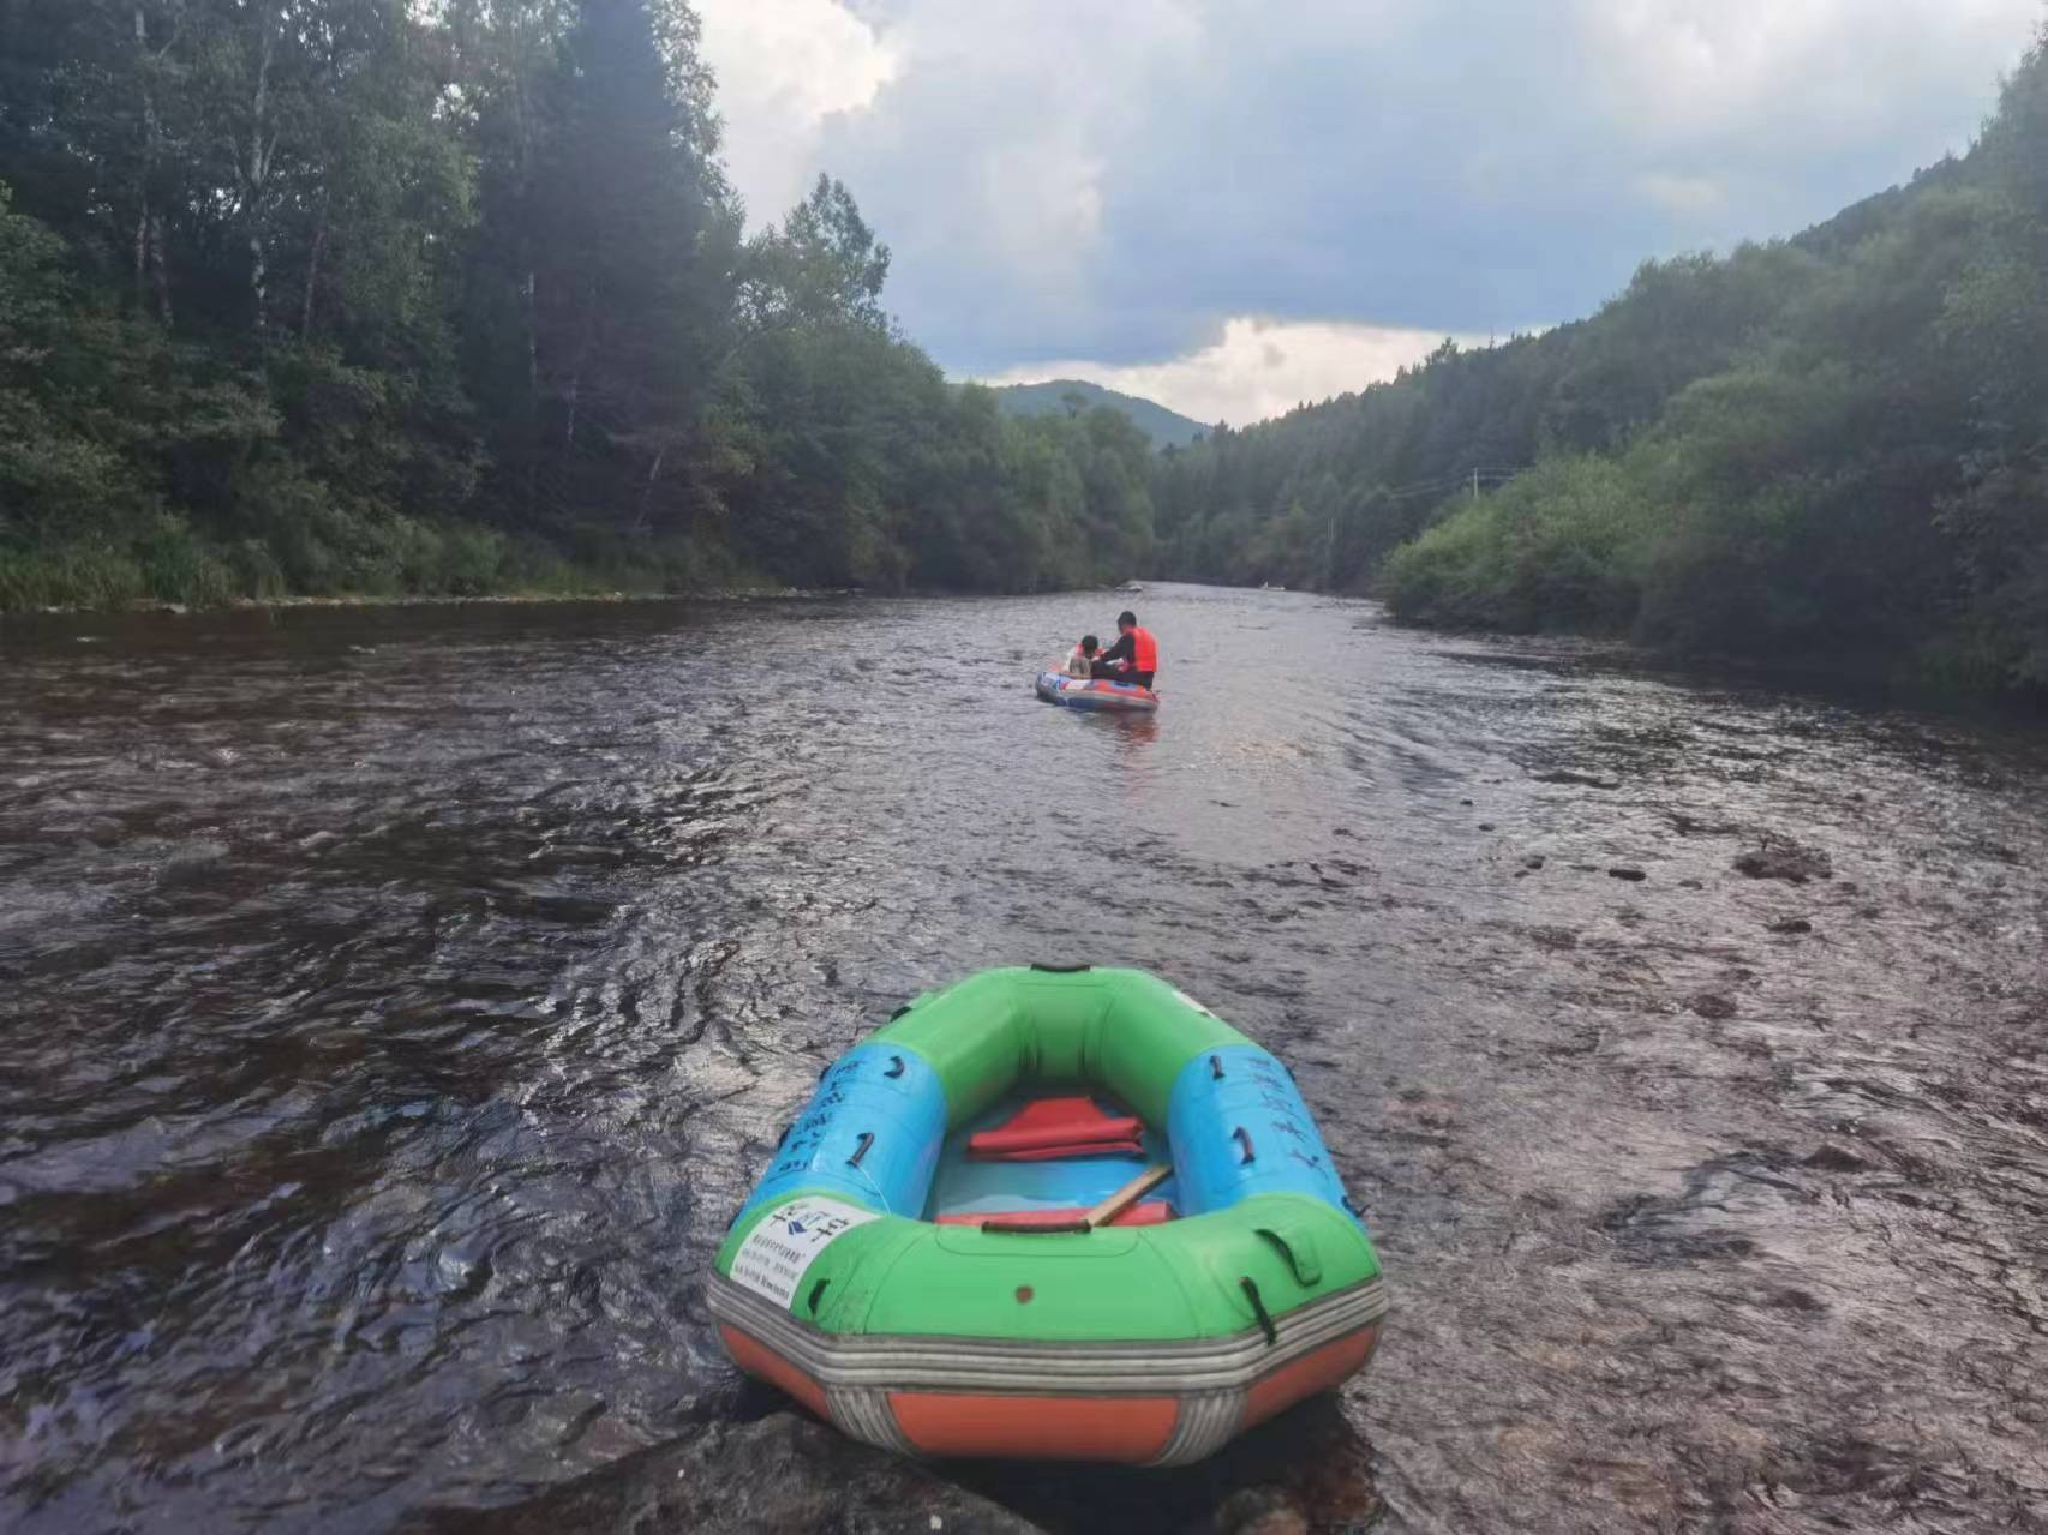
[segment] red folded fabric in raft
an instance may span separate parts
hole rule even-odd
[[[1080,1096],[1037,1100],[1024,1106],[1001,1126],[976,1133],[968,1138],[968,1158],[978,1161],[1021,1162],[1115,1155],[1142,1156],[1142,1122],[1136,1117],[1107,1115],[1091,1098]]]

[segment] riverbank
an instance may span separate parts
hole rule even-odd
[[[565,603],[781,600],[857,596],[859,588],[811,588],[740,576],[701,582],[663,582],[641,586],[559,566],[532,580],[513,580],[498,590],[482,583],[472,588],[439,590],[401,582],[402,589],[357,588],[328,592],[289,591],[264,581],[234,583],[205,579],[186,582],[152,581],[119,573],[110,578],[104,565],[90,580],[74,569],[60,580],[39,569],[31,579],[29,562],[16,555],[11,566],[0,556],[0,621],[25,615],[166,614],[328,608],[447,607]]]
[[[746,602],[841,599],[862,596],[859,588],[808,588],[793,586],[760,585],[662,591],[578,590],[536,590],[470,595],[298,595],[264,599],[240,598],[227,606],[240,611],[353,608],[423,608],[588,603]],[[200,611],[179,603],[144,603],[130,611],[181,614]]]
[[[1374,585],[1397,618],[1439,629],[1614,635],[1695,658],[1729,654],[1767,664],[1879,666],[1940,690],[2048,696],[2048,607],[2002,567],[2026,563],[2014,549],[1979,554],[1974,565],[1955,535],[1970,519],[1953,517],[1937,534],[1917,500],[1892,506],[1889,522],[1856,529],[1847,509],[1780,468],[1754,491],[1768,505],[1773,482],[1791,499],[1774,512],[1700,514],[1712,496],[1665,482],[1670,455],[1720,452],[1680,436],[1679,442],[1637,447],[1618,461],[1588,456],[1548,459],[1488,496],[1460,504],[1389,555]]]
[[[1905,708],[1972,717],[2003,724],[2031,725],[2048,717],[2048,687],[2017,690],[1989,685],[1983,679],[1921,666],[1893,657],[1869,657],[1849,653],[1767,656],[1649,644],[1610,630],[1551,630],[1533,634],[1407,617],[1381,604],[1391,626],[1448,641],[1499,647],[1528,646],[1540,649],[1548,661],[1671,680],[1687,686],[1708,678],[1743,689],[1788,691],[1868,708]]]
[[[144,598],[115,605],[43,605],[0,609],[0,626],[11,620],[95,616],[195,616],[233,612],[371,609],[448,609],[591,604],[602,605],[856,600],[876,594],[859,587],[809,587],[767,584],[641,591],[594,588],[535,589],[473,594],[295,594],[266,597],[238,597],[209,605]],[[909,600],[953,597],[967,599],[988,594],[909,590],[888,592],[887,596]],[[1128,585],[1077,588],[1077,592],[1127,595],[1134,589]],[[1031,593],[1037,597],[1061,593]]]

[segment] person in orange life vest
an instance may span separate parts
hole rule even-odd
[[[1093,677],[1093,665],[1100,649],[1097,639],[1093,634],[1084,636],[1066,660],[1062,669],[1066,676],[1085,680]]]
[[[1094,676],[1151,688],[1157,671],[1157,642],[1149,631],[1139,626],[1135,614],[1127,610],[1118,617],[1119,639],[1099,656],[1094,666]]]

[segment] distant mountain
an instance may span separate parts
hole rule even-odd
[[[1000,407],[1009,416],[1031,416],[1066,412],[1068,395],[1081,396],[1088,408],[1105,407],[1121,411],[1150,438],[1156,448],[1187,445],[1209,433],[1210,428],[1153,402],[1079,380],[1055,380],[1041,383],[995,387]]]

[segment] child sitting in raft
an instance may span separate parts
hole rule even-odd
[[[1068,656],[1064,665],[1064,674],[1069,677],[1086,680],[1092,677],[1094,663],[1100,647],[1096,635],[1086,635]]]

